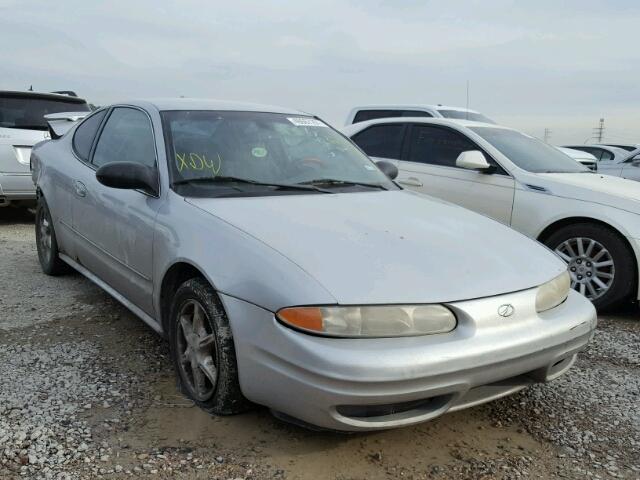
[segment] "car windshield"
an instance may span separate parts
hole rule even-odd
[[[90,111],[88,104],[84,101],[76,98],[70,99],[63,98],[57,99],[50,97],[25,94],[4,94],[0,93],[0,127],[8,128],[42,130],[47,130],[48,126],[44,116],[48,114],[66,112]]]
[[[537,173],[569,173],[592,172],[564,153],[536,138],[518,131],[500,128],[478,127],[469,128],[488,142],[517,166],[527,171]]]
[[[631,151],[626,151],[624,152],[626,156],[624,157],[623,162],[624,163],[628,163],[632,162],[635,158],[640,156],[640,148],[637,148]]]
[[[347,139],[318,119],[309,116],[256,112],[224,111],[164,111],[162,115],[173,189],[184,195],[199,196],[213,196],[270,193],[330,193],[336,191],[388,190],[397,188],[377,167],[372,161]]]
[[[457,110],[437,110],[442,116],[446,118],[466,120],[488,123],[495,124],[495,121],[494,121],[482,114],[476,112]]]

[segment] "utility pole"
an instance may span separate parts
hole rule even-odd
[[[551,136],[551,129],[547,128],[545,128],[544,131],[544,142],[548,144]]]
[[[469,80],[467,80],[466,85],[466,111],[467,109],[466,116],[467,121],[468,119],[469,99]]]
[[[593,136],[597,141],[597,143],[601,143],[603,142],[605,129],[604,124],[605,120],[604,118],[600,118],[599,123],[597,127],[593,129]]]

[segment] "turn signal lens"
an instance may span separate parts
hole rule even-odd
[[[293,308],[281,310],[278,314],[279,318],[290,325],[295,326],[302,329],[314,331],[322,331],[322,317],[320,309],[315,307],[301,307],[299,308]]]
[[[536,297],[536,309],[538,313],[549,310],[559,305],[565,301],[568,296],[571,286],[570,272],[566,271],[549,282],[539,286]]]
[[[449,332],[456,327],[456,317],[445,305],[430,305],[384,306],[334,307],[295,307],[282,309],[277,314],[277,318],[282,322],[292,327],[305,331],[333,337],[392,337],[425,335]]]

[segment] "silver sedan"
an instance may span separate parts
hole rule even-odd
[[[392,180],[398,171],[385,161],[375,164],[343,136],[316,117],[283,108],[182,99],[118,104],[96,111],[60,138],[39,144],[32,152],[33,176],[39,196],[35,231],[42,271],[53,276],[74,268],[99,285],[169,340],[173,361],[183,392],[210,413],[237,414],[254,403],[266,406],[281,417],[305,425],[345,431],[372,430],[413,424],[515,392],[535,382],[546,382],[566,373],[593,334],[597,319],[592,304],[571,289],[566,265],[545,247],[498,223],[467,210],[399,187]]]

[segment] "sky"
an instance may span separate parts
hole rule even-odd
[[[391,103],[466,106],[466,86],[469,81],[469,106],[503,123],[542,138],[545,128],[551,129],[550,141],[557,144],[593,142],[593,131],[601,117],[605,119],[605,142],[640,142],[640,3],[636,0],[529,1],[489,0],[476,1],[386,0],[156,1],[0,0],[0,89],[26,90],[31,84],[36,91],[72,90],[98,105],[135,98],[187,96],[275,104],[314,113],[338,127],[343,125],[350,109],[358,105]]]

